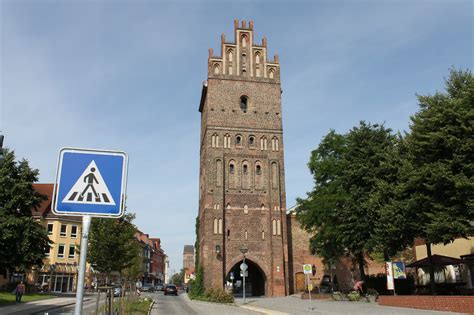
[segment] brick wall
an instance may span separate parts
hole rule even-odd
[[[474,296],[380,296],[378,301],[380,305],[387,306],[391,306],[430,310],[445,311],[467,313],[474,313]]]

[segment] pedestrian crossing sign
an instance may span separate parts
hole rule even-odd
[[[87,149],[63,148],[59,154],[56,182],[53,198],[53,213],[60,215],[88,215],[102,217],[119,217],[123,215],[124,208],[128,159],[127,154],[123,152]]]

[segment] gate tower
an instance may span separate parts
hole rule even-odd
[[[246,258],[249,268],[246,291],[255,295],[280,296],[288,294],[288,266],[283,134],[282,123],[280,72],[279,60],[276,54],[273,60],[267,58],[267,42],[265,37],[260,43],[254,42],[253,21],[248,22],[235,20],[234,42],[226,41],[225,36],[221,35],[221,55],[215,56],[212,49],[209,50],[208,65],[208,77],[203,86],[199,110],[201,114],[199,220],[199,261],[204,270],[204,283],[206,288],[215,287],[223,288],[226,283],[233,282],[238,295],[242,288],[236,285],[241,278],[238,266],[242,261],[241,246],[247,246]]]

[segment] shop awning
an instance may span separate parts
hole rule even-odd
[[[439,266],[456,265],[463,264],[467,262],[457,258],[446,256],[434,254],[432,257],[433,266]],[[427,256],[426,258],[416,261],[406,266],[406,267],[411,268],[422,267],[426,267],[430,265],[429,259]]]

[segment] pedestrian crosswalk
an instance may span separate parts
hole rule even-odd
[[[76,201],[80,202],[85,201],[90,202],[94,201],[98,203],[111,203],[106,193],[99,193],[95,196],[92,192],[88,192],[85,196],[80,194],[79,192],[73,192],[73,194],[67,200],[71,202]]]

